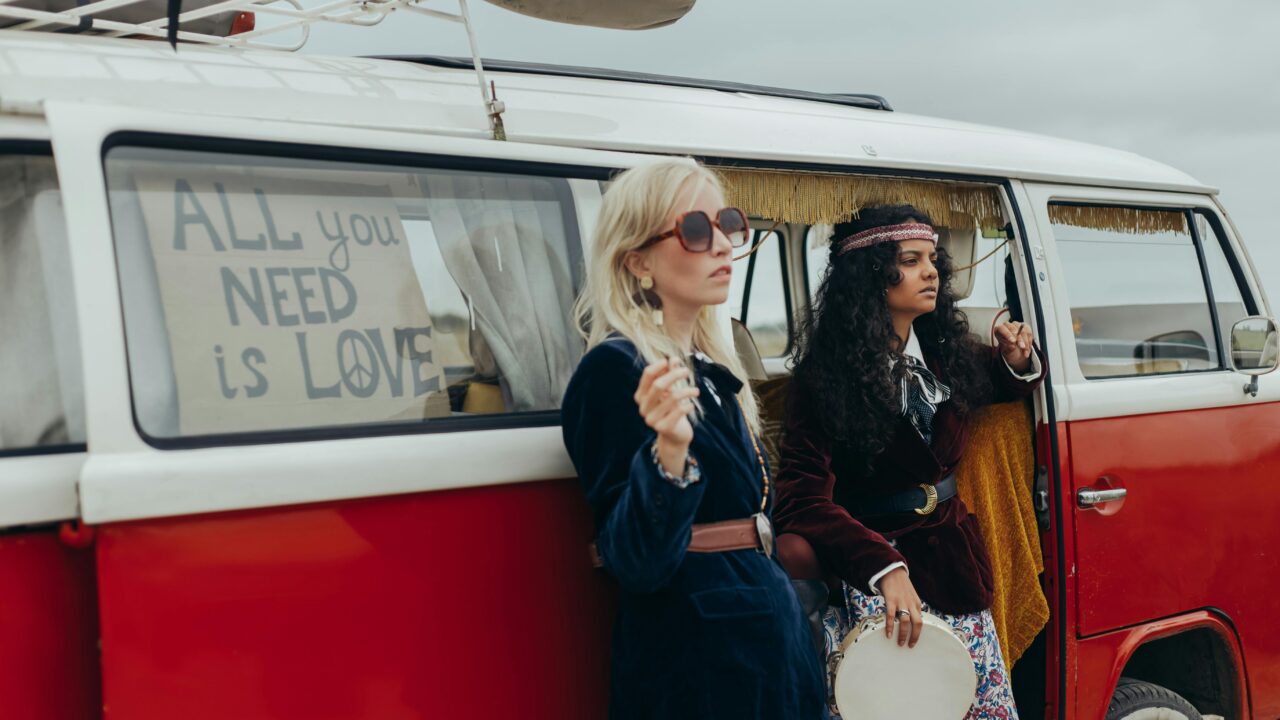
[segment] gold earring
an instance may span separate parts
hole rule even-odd
[[[652,277],[648,276],[642,276],[639,281],[641,289],[633,298],[633,302],[638,306],[647,306],[652,313],[651,317],[655,325],[660,326],[664,325],[664,315],[662,309],[661,297],[653,290],[654,284]]]

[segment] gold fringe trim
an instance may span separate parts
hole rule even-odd
[[[974,226],[975,220],[985,228],[998,228],[1004,225],[1002,202],[996,187],[982,184],[869,176],[730,168],[716,168],[724,183],[728,204],[742,208],[750,215],[779,221],[809,224],[834,224],[854,218],[861,208],[885,204],[909,204],[930,215],[936,225],[953,228]]]
[[[1184,213],[1175,210],[1167,211],[1139,209],[1123,207],[1091,206],[1081,206],[1050,204],[1048,210],[1049,217],[1052,223],[1084,228],[1130,234],[1189,233]]]

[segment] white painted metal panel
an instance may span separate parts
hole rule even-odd
[[[508,138],[525,142],[641,152],[689,154],[835,165],[944,171],[1086,184],[1211,191],[1183,172],[1130,153],[999,128],[810,101],[644,83],[489,72],[507,109],[504,115]],[[0,31],[0,100],[31,108],[62,100],[161,110],[175,108],[202,115],[400,130],[424,134],[487,137],[488,122],[471,72],[394,61],[185,46],[175,53],[162,43]]]

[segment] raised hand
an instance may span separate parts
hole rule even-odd
[[[684,472],[684,464],[693,435],[693,428],[688,416],[693,410],[693,399],[699,395],[699,390],[687,382],[690,377],[689,369],[674,359],[651,363],[643,372],[634,398],[640,413],[646,424],[657,433],[657,456],[665,470],[672,475],[679,476]]]
[[[1018,373],[1025,373],[1030,369],[1033,340],[1031,329],[1024,323],[1011,321],[997,327],[995,333],[1000,351],[1004,359],[1013,370]]]

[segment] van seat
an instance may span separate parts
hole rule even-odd
[[[461,411],[470,414],[496,414],[508,412],[499,385],[478,380],[472,380],[466,384],[465,395],[462,404]]]
[[[991,331],[993,322],[998,314],[1006,308],[997,307],[965,306],[961,308],[968,319],[970,333],[976,336],[983,345],[992,345]],[[1007,321],[1009,316],[1005,315],[1001,321]]]
[[[761,381],[769,379],[756,345],[750,332],[740,320],[734,318],[731,319],[733,343],[737,354],[748,376],[747,381]]]

